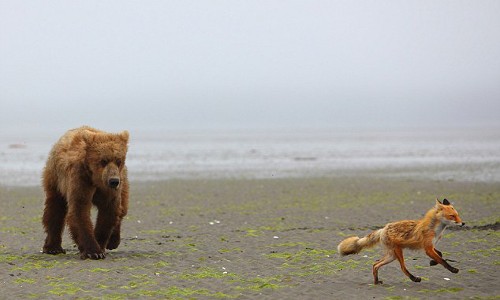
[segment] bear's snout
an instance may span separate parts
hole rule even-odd
[[[108,181],[108,186],[112,188],[118,188],[118,187],[120,183],[120,179],[118,178],[110,178]]]

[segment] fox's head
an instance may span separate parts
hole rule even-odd
[[[437,199],[436,200],[436,212],[437,210],[436,217],[445,225],[457,225],[462,226],[466,225],[462,221],[454,207],[453,207],[447,199],[444,199],[442,203]]]

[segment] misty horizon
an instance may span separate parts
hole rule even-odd
[[[418,1],[396,2],[286,1],[255,2],[239,1],[195,2],[61,2],[1,1],[0,8],[0,125],[2,131],[26,128],[43,129],[71,128],[86,124],[99,128],[194,129],[363,128],[462,127],[499,127],[500,104],[500,3],[495,1],[453,2]]]

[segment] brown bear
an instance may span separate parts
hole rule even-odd
[[[128,210],[129,187],[125,163],[128,146],[129,133],[125,131],[118,134],[109,133],[85,126],[66,132],[53,147],[49,155],[43,174],[43,185],[46,196],[43,223],[47,235],[43,249],[43,253],[53,254],[66,253],[62,246],[62,233],[67,222],[71,236],[78,247],[81,258],[101,259],[105,258],[105,249],[116,249],[120,242],[120,232],[121,222]],[[93,204],[98,208],[95,229],[91,220],[91,210]]]

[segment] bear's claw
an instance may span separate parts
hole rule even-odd
[[[87,259],[87,258],[95,260],[102,259],[103,259],[107,256],[106,255],[103,251],[102,253],[83,253],[80,255],[81,259]]]

